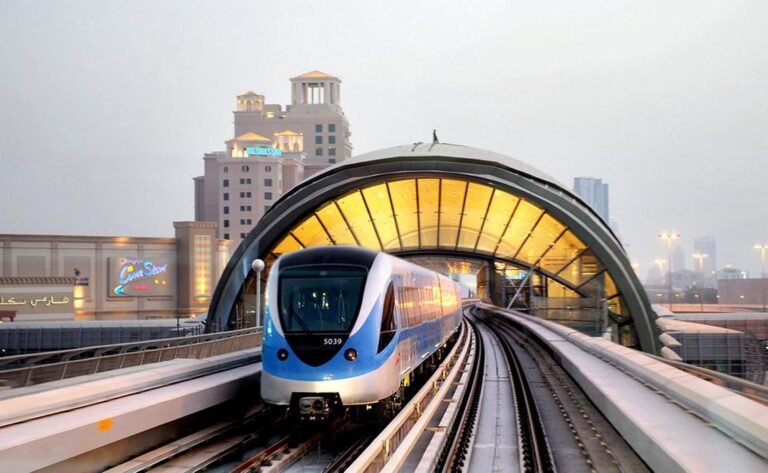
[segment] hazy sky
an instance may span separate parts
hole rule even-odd
[[[316,68],[342,77],[342,104],[351,124],[354,154],[429,138],[436,127],[442,141],[490,149],[524,160],[570,185],[575,176],[599,176],[611,185],[611,208],[633,261],[639,261],[641,276],[665,250],[656,237],[661,229],[679,230],[689,255],[694,236],[711,235],[717,238],[719,263],[760,271],[754,243],[768,240],[768,4],[765,0],[563,1],[526,2],[306,1],[0,1],[0,185],[2,189],[0,233],[172,236],[172,221],[193,219],[193,177],[203,173],[202,153],[224,148],[223,140],[231,138],[235,95],[251,88],[265,94],[268,102],[286,104],[291,98],[288,78]]]

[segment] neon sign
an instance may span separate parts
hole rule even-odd
[[[166,292],[168,281],[168,274],[169,264],[165,263],[159,264],[153,261],[129,258],[118,258],[118,264],[113,273],[116,277],[116,281],[113,282],[114,287],[112,290],[113,295],[120,296],[130,296],[142,294],[152,295],[158,292]]]
[[[246,154],[249,156],[281,156],[283,152],[279,149],[270,148],[250,147],[246,147]]]

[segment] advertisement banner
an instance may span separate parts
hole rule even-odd
[[[164,296],[173,295],[175,291],[175,279],[172,273],[172,266],[167,259],[142,259],[126,257],[111,257],[109,260],[108,297]]]

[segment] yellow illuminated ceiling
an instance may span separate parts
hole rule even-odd
[[[482,183],[454,178],[425,177],[393,180],[371,184],[325,202],[297,225],[271,249],[271,258],[302,248],[324,245],[355,245],[393,253],[427,250],[470,253],[510,261],[525,267],[533,267],[570,290],[567,294],[596,295],[610,299],[618,295],[613,280],[592,252],[571,229],[536,204],[506,191]],[[599,279],[599,290],[592,284]]]

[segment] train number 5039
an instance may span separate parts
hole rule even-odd
[[[323,345],[341,345],[343,342],[342,338],[324,338],[323,341]]]

